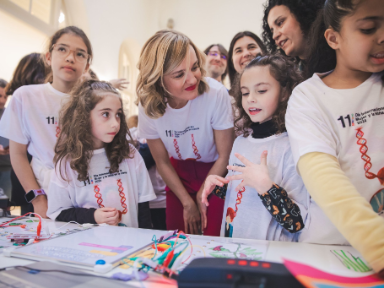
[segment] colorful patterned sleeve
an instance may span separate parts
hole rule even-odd
[[[225,200],[228,184],[224,184],[223,187],[221,187],[217,185],[216,186],[213,191],[214,194],[218,197],[224,200]]]
[[[289,197],[287,193],[283,188],[275,184],[265,193],[258,196],[261,198],[263,204],[275,220],[288,231],[291,233],[296,233],[304,228],[303,218],[302,220],[300,209]]]

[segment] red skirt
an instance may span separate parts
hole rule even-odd
[[[178,175],[183,185],[196,204],[196,196],[198,191],[203,184],[208,174],[214,163],[215,162],[210,163],[198,162],[194,160],[177,160],[173,158],[170,158],[171,163]],[[167,230],[174,230],[178,229],[184,231],[183,207],[177,196],[172,192],[168,186],[166,188],[166,220]],[[204,230],[204,235],[216,236],[220,236],[220,232],[223,214],[224,204],[224,200],[212,194],[209,199],[209,205],[207,208],[207,226]]]

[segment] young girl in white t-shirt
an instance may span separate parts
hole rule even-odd
[[[384,57],[384,4],[382,0],[353,1],[349,0],[327,0],[314,25],[313,37],[307,65],[310,71],[319,72],[295,88],[289,102],[286,118],[287,128],[290,138],[294,161],[310,194],[316,202],[346,239],[335,238],[338,232],[335,228],[327,239],[339,240],[339,244],[347,241],[359,251],[376,272],[381,272],[384,278],[384,132],[384,87],[383,83]]]
[[[35,212],[46,218],[47,200],[46,196],[50,173],[53,168],[54,146],[60,131],[58,124],[59,110],[62,104],[68,97],[68,93],[88,68],[93,56],[91,44],[88,38],[82,30],[73,26],[69,26],[58,31],[51,37],[45,57],[46,64],[50,66],[51,72],[49,83],[43,84],[23,86],[16,90],[0,122],[0,136],[10,139],[10,155],[13,168],[25,191],[27,201],[32,202]],[[30,165],[27,156],[27,151],[32,155],[33,159]]]
[[[70,100],[63,107],[60,113],[60,124],[61,132],[55,147],[55,169],[50,180],[47,215],[52,219],[63,221],[75,221],[81,223],[106,223],[114,226],[120,222],[129,227],[151,228],[149,201],[156,198],[143,159],[127,139],[127,135],[130,137],[123,110],[121,96],[111,84],[107,82],[89,80],[82,83],[71,92]]]
[[[253,59],[246,67],[240,77],[240,87],[236,87],[235,104],[240,114],[235,122],[235,128],[244,134],[236,139],[231,152],[228,169],[227,178],[211,175],[206,179],[203,195],[203,201],[208,206],[207,197],[214,189],[216,195],[225,199],[225,205],[220,236],[268,240],[297,241],[297,233],[304,228],[309,200],[303,183],[295,169],[288,138],[285,128],[284,118],[288,99],[293,89],[301,79],[293,62],[280,55],[271,56],[267,55]]]

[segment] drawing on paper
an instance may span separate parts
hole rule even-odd
[[[331,250],[331,252],[347,269],[352,270],[358,272],[367,272],[372,271],[372,267],[371,269],[365,261],[364,261],[358,256],[353,255],[351,252],[342,250]]]
[[[253,248],[248,246],[244,247],[243,248],[241,244],[237,244],[238,246],[236,250],[227,249],[221,245],[213,248],[209,248],[210,252],[208,252],[209,255],[215,258],[238,258],[252,260],[262,260],[262,258],[263,252],[258,252],[257,248]]]

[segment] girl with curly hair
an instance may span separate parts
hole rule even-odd
[[[204,182],[208,174],[224,175],[234,137],[231,105],[227,90],[222,84],[211,78],[206,78],[204,66],[205,56],[186,35],[175,31],[163,30],[158,32],[147,41],[142,50],[138,65],[139,75],[137,85],[137,92],[139,103],[139,133],[141,137],[146,139],[158,169],[166,185],[166,221],[168,230],[180,229],[188,233],[199,234],[204,230],[204,234],[216,236],[220,234],[221,215],[223,210],[224,201],[216,197],[212,197],[209,210],[198,200],[201,196]],[[207,217],[209,225],[204,225]]]
[[[307,217],[309,198],[302,181],[295,169],[284,119],[289,97],[294,87],[302,80],[295,64],[282,55],[266,55],[253,59],[245,68],[240,77],[240,88],[235,96],[235,101],[239,114],[235,122],[235,128],[244,134],[236,138],[231,152],[227,177],[212,175],[207,178],[203,192],[203,202],[208,206],[207,197],[213,190],[222,192],[226,190],[225,204],[222,223],[221,236],[268,240],[297,241],[299,232],[304,228],[304,221]],[[269,160],[267,165],[267,154],[269,154]]]
[[[265,6],[263,21],[263,40],[269,52],[274,53],[279,49],[284,54],[291,57],[296,57],[304,61],[307,57],[306,52],[308,51],[307,46],[311,26],[314,21],[319,10],[323,7],[325,0],[268,0]]]
[[[349,243],[357,249],[374,270],[384,276],[384,136],[384,6],[382,0],[327,0],[325,6],[314,23],[308,66],[315,72],[309,79],[297,86],[293,92],[287,109],[286,124],[290,139],[295,163],[311,196],[334,224],[334,228],[322,243],[327,244],[344,244]]]
[[[82,83],[72,91],[70,101],[65,104],[60,112],[60,122],[61,132],[55,147],[55,172],[52,176],[49,188],[50,194],[48,198],[48,216],[52,219],[65,222],[74,221],[81,223],[107,224],[116,225],[120,222],[129,227],[151,228],[149,201],[156,198],[142,157],[129,142],[128,137],[131,139],[122,108],[122,100],[120,95],[110,83],[93,80],[89,80]]]
[[[45,84],[38,84],[34,81],[41,77],[37,75],[30,75],[36,85],[23,86],[14,91],[11,102],[5,112],[0,123],[0,135],[10,140],[10,155],[13,168],[24,189],[27,202],[32,203],[35,212],[46,218],[47,206],[47,190],[50,180],[50,175],[53,168],[54,146],[60,131],[58,119],[59,110],[62,105],[69,97],[68,93],[80,79],[83,73],[87,71],[92,60],[92,46],[86,34],[80,29],[74,26],[69,26],[57,31],[50,39],[44,58],[46,65],[50,67],[50,72],[47,76],[49,82]],[[27,152],[32,156],[32,161],[29,165]],[[10,86],[11,90],[16,87]]]

